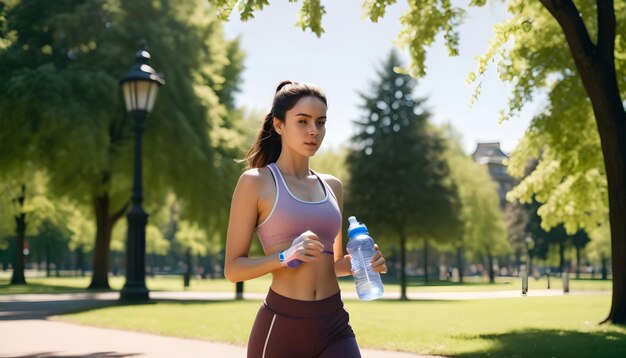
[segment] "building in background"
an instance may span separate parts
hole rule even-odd
[[[503,210],[507,202],[506,199],[506,193],[514,187],[516,183],[515,179],[508,174],[506,168],[505,159],[508,159],[508,155],[503,152],[500,147],[500,142],[479,142],[472,156],[473,160],[478,163],[487,165],[489,173],[492,179],[497,182],[499,187],[498,192],[499,196],[500,208]]]

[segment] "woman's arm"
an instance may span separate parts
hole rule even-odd
[[[233,195],[231,205],[226,245],[224,275],[230,282],[239,282],[259,277],[282,267],[278,257],[278,253],[267,256],[252,258],[248,257],[254,231],[257,221],[260,194],[263,188],[263,179],[259,170],[249,170],[242,174]]]
[[[348,255],[344,255],[344,252],[342,240],[342,230],[340,230],[335,239],[333,247],[334,255],[334,265],[335,273],[337,277],[347,276],[352,274],[351,269],[351,263]],[[329,175],[324,175],[324,179],[331,188],[337,199],[340,211],[343,213],[343,190],[341,181],[333,176]]]

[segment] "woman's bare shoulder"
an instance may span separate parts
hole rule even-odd
[[[318,174],[331,188],[336,195],[340,195],[342,192],[342,182],[336,177],[330,174],[328,174],[318,173]]]
[[[336,177],[330,174],[318,173],[319,176],[330,185],[331,184],[335,184],[341,186],[342,184],[342,182]]]
[[[244,189],[254,189],[258,190],[263,188],[272,180],[271,177],[270,171],[266,166],[261,168],[251,168],[242,173],[239,179],[238,186]]]

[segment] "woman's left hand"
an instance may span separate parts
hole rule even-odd
[[[375,251],[376,251],[371,260],[373,270],[380,273],[385,274],[387,273],[388,269],[385,258],[383,256],[381,252],[380,252],[377,244],[375,244],[374,247]]]

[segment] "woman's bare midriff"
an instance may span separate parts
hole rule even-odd
[[[271,287],[273,291],[283,296],[298,300],[311,301],[320,300],[331,296],[339,292],[339,287],[334,269],[334,259],[333,255],[324,253],[319,261],[313,262],[304,262],[297,268],[282,268],[271,273],[273,277]],[[279,244],[266,249],[266,254],[270,255],[288,248],[290,244]]]

